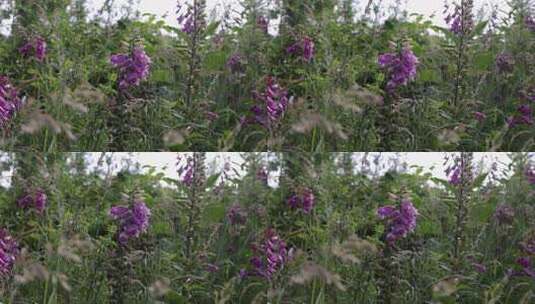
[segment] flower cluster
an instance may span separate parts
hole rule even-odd
[[[267,34],[268,33],[269,25],[269,21],[266,17],[262,16],[258,16],[256,19],[256,26],[260,29],[265,33]]]
[[[131,206],[113,206],[109,211],[109,215],[112,219],[117,220],[120,226],[118,233],[118,240],[121,245],[125,245],[129,239],[139,237],[139,235],[147,230],[149,225],[149,221],[151,214],[150,210],[143,201],[136,199]]]
[[[527,237],[521,244],[524,254],[524,256],[519,257],[516,261],[518,265],[523,269],[519,270],[521,271],[509,270],[509,275],[514,276],[528,276],[535,279],[535,265],[533,264],[532,257],[535,256],[535,233],[530,232]]]
[[[282,117],[288,106],[289,102],[288,94],[276,81],[273,77],[267,77],[267,84],[264,92],[259,94],[255,92],[255,99],[264,104],[263,107],[256,105],[251,108],[251,110],[255,116],[255,120],[262,125],[268,127],[272,123],[278,121]]]
[[[474,118],[479,122],[481,123],[482,122],[487,118],[487,115],[486,114],[482,112],[477,111],[472,114],[474,114]]]
[[[19,48],[19,53],[25,57],[29,57],[33,56],[37,61],[41,62],[45,59],[47,51],[47,43],[42,37],[38,36],[26,42],[23,46]]]
[[[315,46],[314,42],[310,37],[306,36],[301,39],[301,40],[296,42],[287,48],[286,51],[289,54],[296,55],[300,55],[304,61],[308,63],[314,58],[315,50]]]
[[[515,209],[512,207],[508,205],[504,204],[499,204],[496,208],[494,215],[494,217],[498,224],[502,225],[506,224],[510,224],[513,222],[515,214]]]
[[[240,54],[238,53],[233,53],[229,58],[226,64],[227,67],[234,73],[238,72],[241,70],[242,66],[242,58]]]
[[[279,235],[272,229],[267,229],[264,234],[264,239],[259,246],[253,246],[253,250],[255,255],[251,258],[250,262],[254,269],[252,273],[270,280],[277,271],[281,270],[291,257],[291,251],[288,250],[285,241],[281,239]]]
[[[131,54],[115,54],[110,57],[110,64],[119,70],[119,88],[122,90],[126,89],[132,86],[138,86],[142,80],[144,80],[148,78],[150,70],[151,60],[144,50],[142,46],[135,46],[132,50]]]
[[[415,79],[417,72],[417,68],[419,61],[412,51],[409,45],[403,46],[400,52],[387,53],[379,55],[378,62],[379,66],[387,72],[388,76],[387,90],[392,91],[398,87],[404,85]]]
[[[26,209],[32,208],[36,210],[36,212],[40,214],[43,213],[46,207],[47,197],[46,193],[43,190],[39,189],[32,193],[28,193],[19,198],[17,201],[19,208]]]
[[[474,17],[472,12],[474,7],[473,0],[464,0],[459,4],[454,4],[454,8],[452,13],[448,14],[445,19],[446,24],[450,25],[450,31],[456,35],[460,36],[465,35],[469,33],[473,30],[474,26]],[[446,13],[449,9],[447,6],[445,12]]]
[[[180,182],[184,185],[188,187],[191,187],[193,183],[194,171],[194,160],[193,156],[188,156],[184,158],[183,159],[181,155],[178,155],[177,160],[177,167],[178,167],[177,171],[179,178]]]
[[[447,174],[449,177],[449,178],[448,182],[452,185],[459,185],[461,182],[460,176],[461,174],[461,166],[457,165],[450,170],[451,174],[447,172]]]
[[[304,188],[299,195],[294,193],[288,198],[287,202],[290,207],[294,209],[298,208],[300,209],[305,213],[310,213],[310,212],[313,208],[315,204],[315,197],[311,189],[307,188]]]
[[[533,123],[533,115],[531,107],[527,104],[522,104],[524,105],[520,105],[517,109],[517,114],[512,116],[507,119],[507,123],[510,129],[518,125],[532,125]]]
[[[514,60],[513,56],[507,53],[500,53],[496,58],[496,66],[498,70],[498,72],[503,73],[510,73],[513,71],[514,67]]]
[[[0,231],[0,278],[7,276],[10,274],[14,264],[17,256],[19,252],[19,247],[16,241],[9,233],[6,229],[1,228]]]
[[[243,225],[246,223],[247,219],[247,212],[238,204],[234,204],[227,210],[227,214],[226,215],[231,225]]]
[[[389,244],[392,244],[399,239],[405,237],[416,228],[416,220],[418,215],[418,210],[413,205],[411,201],[403,198],[399,206],[395,206],[389,205],[381,207],[377,210],[377,216],[382,220],[387,220],[387,231],[386,239]]]
[[[206,6],[205,0],[200,0],[196,1],[192,4],[182,4],[180,0],[179,0],[177,4],[177,8],[176,12],[178,16],[177,21],[180,27],[181,27],[181,31],[189,35],[195,35],[201,31],[206,27],[206,22],[204,14]]]
[[[257,170],[256,175],[257,180],[258,180],[266,184],[268,183],[269,175],[269,174],[266,167],[264,166],[262,166]]]
[[[18,95],[18,91],[11,83],[7,76],[0,76],[0,126],[3,126],[10,121],[14,114],[20,108],[21,104],[21,100]]]

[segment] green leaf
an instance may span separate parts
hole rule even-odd
[[[210,188],[214,186],[220,176],[220,173],[218,173],[211,176],[207,179],[206,186],[208,188]]]

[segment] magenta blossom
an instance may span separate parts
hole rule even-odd
[[[256,93],[254,94],[257,100],[264,104],[262,106],[256,105],[251,108],[251,112],[253,112],[256,122],[266,127],[270,127],[274,123],[278,121],[283,115],[287,109],[289,103],[288,92],[280,86],[273,77],[267,77],[267,84],[264,92],[260,94]]]
[[[133,86],[139,86],[140,82],[148,78],[150,70],[151,60],[144,50],[142,46],[135,46],[130,54],[116,54],[111,56],[110,59],[111,65],[119,70],[119,89],[124,90]]]
[[[119,226],[118,235],[118,240],[121,245],[126,245],[129,239],[139,237],[141,233],[146,232],[149,226],[149,221],[151,214],[150,210],[142,200],[135,200],[131,206],[113,206],[109,211],[109,216],[118,222]]]
[[[45,211],[47,200],[47,195],[43,190],[39,189],[32,193],[23,195],[22,197],[17,200],[18,207],[24,209],[28,209],[33,208],[37,213],[41,214]]]
[[[386,220],[387,231],[386,238],[387,243],[391,245],[401,238],[405,237],[416,228],[416,220],[418,215],[418,210],[413,205],[411,201],[403,198],[399,206],[395,206],[389,205],[381,207],[377,210],[377,216],[382,220]]]
[[[415,79],[417,72],[417,68],[419,61],[412,51],[409,46],[404,46],[399,53],[389,53],[381,54],[378,59],[378,63],[381,68],[386,71],[388,80],[387,86],[387,90],[391,92],[395,90],[397,87],[406,85]]]
[[[228,60],[226,66],[234,73],[241,71],[242,67],[242,58],[240,54],[239,53],[235,53],[231,55]]]
[[[7,76],[0,76],[0,127],[5,126],[13,117],[17,110],[18,111],[22,104],[21,100],[18,95],[18,91],[11,83]]]
[[[14,265],[16,259],[19,253],[19,247],[17,242],[9,233],[6,229],[0,228],[0,279],[6,277],[10,275]]]
[[[205,8],[205,1],[203,0],[194,1],[192,4],[188,3],[183,4],[180,2],[188,2],[186,1],[179,0],[177,4],[176,14],[178,15],[177,21],[180,27],[181,27],[181,31],[193,37],[196,35],[206,27],[206,21],[204,16]]]
[[[527,104],[522,104],[524,105],[520,105],[517,109],[517,114],[508,118],[507,121],[509,128],[512,128],[518,125],[532,125],[533,123],[533,118],[531,106]]]
[[[305,188],[298,194],[292,194],[287,200],[287,204],[293,209],[300,209],[306,214],[310,213],[312,210],[315,204],[315,197],[311,189],[307,188]]]
[[[33,39],[29,41],[26,42],[23,46],[19,48],[19,53],[25,57],[31,57],[31,56],[35,57],[37,61],[41,62],[45,59],[47,51],[47,43],[42,37],[38,36]]]
[[[180,182],[184,185],[190,188],[193,184],[194,172],[194,159],[191,155],[184,158],[180,155],[178,155],[177,160],[177,168],[178,166],[177,173],[178,173]]]
[[[455,166],[450,176],[449,177],[449,183],[452,185],[459,185],[461,182],[460,176],[461,174],[461,167],[459,166]]]
[[[259,246],[253,246],[254,255],[251,259],[250,262],[254,269],[252,273],[265,278],[266,279],[271,280],[274,274],[283,269],[285,264],[291,259],[292,251],[288,249],[285,241],[281,239],[279,235],[272,229],[267,229],[264,234],[264,238]]]
[[[445,21],[449,26],[450,31],[456,35],[461,36],[469,33],[473,30],[474,26],[474,19],[472,11],[473,7],[473,0],[468,0],[460,2],[462,4],[454,4],[453,12],[449,14],[445,17]],[[447,13],[449,7],[446,7],[445,13]]]
[[[301,39],[301,40],[296,42],[287,48],[286,51],[289,54],[296,55],[300,55],[304,61],[308,63],[311,62],[314,57],[315,51],[315,46],[314,42],[310,37],[306,36]]]
[[[474,112],[474,116],[477,121],[482,122],[487,118],[486,114],[482,112]]]

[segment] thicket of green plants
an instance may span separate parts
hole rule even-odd
[[[415,166],[409,170],[396,157],[389,162],[382,155],[352,154],[244,154],[242,163],[210,166],[204,153],[181,154],[177,161],[178,179],[173,179],[153,168],[140,168],[132,163],[120,163],[108,155],[70,154],[27,154],[5,153],[0,160],[3,178],[0,197],[0,302],[6,303],[532,303],[535,299],[535,211],[533,203],[535,169],[527,154],[510,154],[510,162],[500,166],[478,166],[471,153],[449,154],[444,166],[448,179],[440,179]]]
[[[3,34],[0,38],[0,67],[2,143],[3,150],[68,151],[247,151],[282,150],[305,151],[418,151],[422,150],[525,151],[533,150],[532,103],[535,98],[534,67],[535,16],[530,0],[511,0],[480,15],[469,0],[453,3],[444,15],[449,26],[440,27],[425,18],[395,9],[390,11],[373,0],[362,10],[351,0],[272,1],[243,0],[210,19],[204,0],[178,1],[179,17],[175,24],[167,24],[155,16],[137,14],[129,5],[120,10],[109,0],[94,14],[88,14],[87,1],[45,0],[40,1],[1,1]]]

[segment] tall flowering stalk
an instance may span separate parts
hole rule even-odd
[[[184,159],[179,156],[178,172],[180,177],[182,175],[181,181],[185,188],[187,199],[186,205],[187,215],[187,224],[185,236],[185,254],[188,259],[191,258],[196,248],[197,239],[196,236],[199,226],[200,215],[202,208],[201,203],[206,184],[206,167],[205,165],[206,157],[205,153],[200,152],[196,152],[192,155]]]
[[[18,91],[13,85],[10,80],[7,76],[0,76],[0,127],[5,127],[13,117],[16,112],[18,111],[21,106],[22,102],[18,95]]]
[[[454,3],[453,12],[448,14],[445,19],[446,23],[450,26],[450,31],[457,37],[456,42],[456,70],[454,88],[453,105],[457,106],[462,97],[461,86],[461,82],[464,76],[464,71],[466,67],[466,55],[465,55],[468,45],[469,39],[474,29],[474,22],[473,9],[474,7],[473,0],[461,0],[461,3]],[[450,9],[446,6],[445,14]]]
[[[185,96],[187,106],[191,108],[196,92],[196,84],[198,76],[200,61],[199,50],[207,24],[205,14],[206,4],[206,0],[194,0],[190,3],[185,1],[179,0],[177,3],[177,21],[182,32],[186,34],[188,46],[188,54],[189,58],[188,63],[188,71]]]
[[[270,76],[266,78],[266,86],[263,93],[254,92],[255,98],[260,104],[252,107],[251,110],[254,115],[254,120],[258,123],[270,130],[273,131],[278,121],[282,118],[288,107],[289,103],[288,92],[272,77]]]
[[[463,152],[459,156],[455,158],[453,168],[449,168],[449,170],[454,172],[454,178],[450,178],[450,183],[455,187],[455,197],[456,201],[455,212],[456,225],[455,226],[454,239],[453,258],[455,263],[455,267],[458,267],[464,246],[465,238],[465,230],[468,212],[468,205],[470,200],[473,183],[473,169],[472,165],[473,161],[473,153]]]
[[[119,75],[118,85],[120,90],[126,90],[133,86],[138,86],[142,80],[146,80],[148,78],[150,71],[151,59],[145,52],[143,46],[134,46],[130,54],[115,54],[110,57],[110,62],[112,66],[118,69]]]
[[[295,55],[299,55],[306,63],[310,63],[314,57],[315,53],[315,44],[311,37],[306,36],[302,37],[299,41],[295,42],[286,49],[287,54]]]

